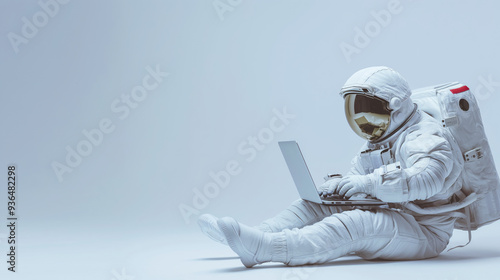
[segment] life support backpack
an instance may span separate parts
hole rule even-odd
[[[465,230],[474,230],[484,225],[500,219],[500,181],[484,129],[477,101],[468,86],[455,82],[419,89],[412,91],[412,99],[418,106],[420,110],[430,115],[439,121],[445,129],[449,130],[458,144],[464,158],[463,183],[462,192],[465,197],[475,193],[478,199],[465,208],[470,224],[468,225],[466,220],[462,219],[457,220],[454,228]]]

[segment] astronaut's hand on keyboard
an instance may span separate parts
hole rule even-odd
[[[339,184],[336,190],[339,195],[349,198],[355,195],[362,194],[366,194],[371,195],[373,192],[371,183],[369,179],[366,175],[351,175],[343,178]]]
[[[335,193],[336,193],[338,186],[342,178],[338,177],[339,178],[333,178],[325,182],[321,185],[318,188],[318,192],[320,196],[326,197],[334,194]]]

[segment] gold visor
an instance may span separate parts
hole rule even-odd
[[[347,121],[354,132],[363,138],[371,141],[375,141],[383,136],[389,127],[391,111],[388,108],[388,102],[379,98],[369,96],[362,94],[349,94],[345,96],[345,110]]]

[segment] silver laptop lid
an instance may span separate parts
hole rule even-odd
[[[317,203],[323,203],[318,193],[314,182],[304,159],[297,142],[295,141],[283,141],[278,143],[295,184],[298,191],[302,199]]]

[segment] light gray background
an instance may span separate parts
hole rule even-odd
[[[0,3],[0,74],[2,135],[0,157],[4,183],[7,164],[18,166],[19,266],[18,280],[30,276],[69,275],[78,268],[94,279],[109,279],[125,265],[139,279],[166,279],[176,251],[188,258],[198,258],[200,253],[191,245],[212,242],[199,234],[193,214],[186,222],[179,209],[180,205],[193,206],[194,193],[213,181],[209,174],[223,170],[230,161],[238,162],[242,172],[231,177],[229,185],[212,197],[200,211],[222,216],[230,215],[247,224],[254,224],[277,213],[298,197],[277,144],[281,140],[298,140],[316,182],[329,172],[347,172],[350,160],[364,141],[350,130],[345,120],[342,100],[337,93],[344,82],[355,71],[368,66],[387,65],[400,72],[414,88],[457,80],[481,92],[479,103],[496,162],[500,162],[499,133],[497,129],[500,83],[499,56],[500,32],[499,3],[494,1],[400,1],[400,9],[359,52],[346,59],[339,46],[344,42],[354,46],[355,28],[364,29],[375,21],[373,14],[387,8],[389,1],[219,1],[232,9],[219,16],[212,1],[73,1],[59,5],[59,11],[15,52],[8,38],[10,32],[22,35],[23,16],[29,20],[42,9],[38,2],[5,0]],[[85,138],[81,131],[95,129],[103,118],[110,118],[116,128],[76,167],[59,181],[51,165],[54,161],[65,163],[67,145],[74,148]],[[142,83],[147,66],[170,73],[123,121],[110,109],[113,101]],[[283,130],[276,133],[252,159],[238,151],[238,146],[267,129],[277,110],[284,110],[295,116]],[[148,260],[149,253],[139,263],[127,257],[147,252],[145,244],[151,244],[152,236],[161,244],[177,244],[169,261]],[[7,246],[5,241],[6,191],[0,191],[0,252],[4,257]],[[157,274],[147,274],[149,270],[132,265],[154,263]],[[50,266],[68,262],[57,270]],[[0,264],[0,276],[7,268]],[[209,275],[201,272],[198,277]]]

